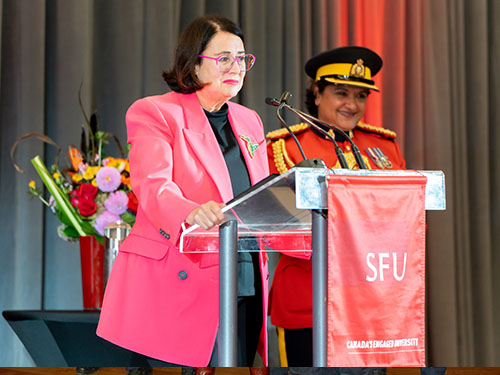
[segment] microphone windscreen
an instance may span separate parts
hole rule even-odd
[[[265,99],[265,103],[272,106],[279,106],[280,103],[279,102],[277,99],[269,97],[266,97]]]

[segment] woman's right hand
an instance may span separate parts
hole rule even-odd
[[[214,201],[208,201],[197,208],[190,212],[185,221],[190,225],[199,225],[202,229],[208,230],[212,228],[213,226],[221,224],[225,219],[224,215],[221,210],[222,208],[226,206],[224,203],[218,203]]]

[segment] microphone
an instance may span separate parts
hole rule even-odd
[[[347,140],[348,140],[351,145],[352,151],[357,164],[359,169],[367,169],[366,165],[356,144],[352,140],[350,136],[343,130],[335,126],[325,122],[315,117],[294,108],[293,110],[296,112],[300,112],[300,114],[308,118],[312,121],[318,123],[339,133]]]
[[[286,103],[287,103],[290,98],[293,95],[287,91],[286,91],[282,93],[279,100],[275,98],[270,97],[266,97],[265,99],[265,103],[272,106],[280,106],[283,102]]]
[[[345,169],[349,169],[345,156],[335,140],[331,135],[315,123],[304,113],[286,104],[286,101],[293,95],[286,91],[281,95],[280,100],[273,98],[267,97],[265,100],[266,104],[275,106],[279,106],[278,110],[283,107],[288,109],[304,121],[317,130],[331,141],[334,145],[335,152],[338,159],[341,167]],[[339,129],[339,131],[343,131]]]
[[[287,130],[296,144],[303,159],[303,160],[294,166],[298,167],[326,168],[325,163],[320,159],[307,159],[307,158],[298,140],[295,135],[286,123],[286,122],[282,117],[280,112],[283,107],[287,106],[287,102],[292,95],[286,91],[281,95],[280,100],[274,98],[266,97],[265,99],[265,103],[272,106],[278,106],[276,114],[281,123]]]
[[[271,106],[278,106],[280,105],[280,101],[274,98],[270,97],[266,97],[265,99],[265,103]]]

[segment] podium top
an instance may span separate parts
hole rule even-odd
[[[379,170],[361,170],[310,168],[295,167],[280,175],[271,175],[228,203],[222,210],[227,220],[236,220],[238,224],[239,246],[238,251],[259,251],[259,247],[268,251],[311,251],[311,209],[327,209],[327,175],[400,176],[414,176],[425,175],[427,179],[425,204],[427,210],[445,210],[444,174],[440,171],[422,171],[400,170],[395,171]],[[184,228],[180,238],[180,252],[218,252],[218,226],[207,231],[195,225],[188,228]]]

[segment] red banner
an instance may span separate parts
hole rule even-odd
[[[328,259],[328,366],[370,367],[375,366],[425,366],[425,326],[424,317],[425,295],[425,176],[406,177],[344,176],[335,175],[329,177],[328,190]]]

